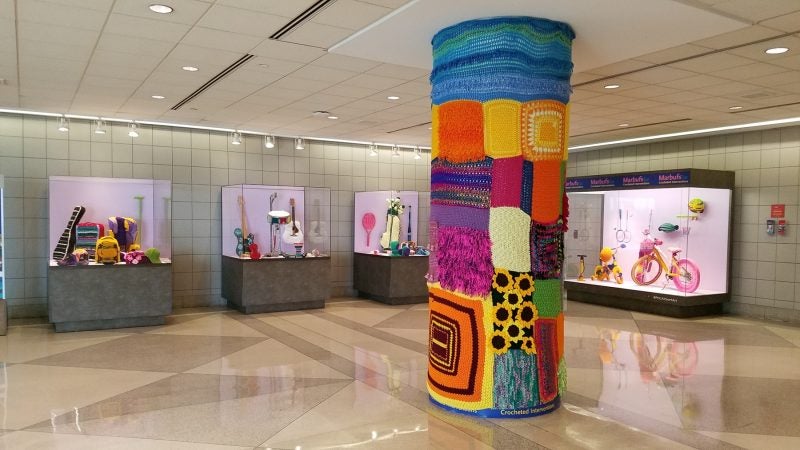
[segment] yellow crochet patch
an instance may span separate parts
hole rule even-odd
[[[438,157],[439,151],[439,105],[432,105],[431,115],[432,119],[431,122],[431,158],[432,160]]]
[[[531,217],[519,208],[509,207],[490,208],[489,230],[492,254],[492,262],[495,267],[499,267],[518,272],[529,272],[531,268],[530,239]]]
[[[504,158],[517,156],[521,154],[521,136],[520,132],[521,106],[520,102],[509,100],[500,99],[485,102],[483,106],[485,125],[484,129],[485,149],[487,156],[494,158]]]
[[[548,100],[537,100],[522,104],[522,153],[524,158],[531,161],[554,160],[561,161],[566,158],[566,141],[567,123],[566,106],[558,101]]]

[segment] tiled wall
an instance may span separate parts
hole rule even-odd
[[[112,125],[109,133],[102,135],[92,133],[88,122],[72,120],[69,133],[58,132],[54,118],[0,114],[0,174],[5,175],[6,219],[6,293],[11,317],[46,316],[47,287],[46,278],[48,247],[48,176],[81,176],[172,179],[174,307],[220,304],[221,227],[220,218],[221,186],[240,183],[324,187],[331,188],[332,294],[339,295],[352,293],[353,192],[375,190],[417,190],[421,192],[419,217],[427,218],[429,213],[429,153],[423,153],[421,160],[415,160],[411,152],[403,150],[401,158],[392,158],[385,147],[377,157],[370,157],[365,147],[360,145],[314,142],[307,143],[305,150],[296,151],[290,139],[280,139],[274,149],[265,149],[260,137],[246,137],[242,146],[231,145],[227,134],[198,130],[141,127],[139,138],[130,138],[124,125]],[[427,243],[427,220],[419,220],[420,243]]]
[[[735,171],[736,187],[734,196],[733,227],[732,301],[729,308],[732,312],[774,319],[800,322],[800,247],[798,213],[800,190],[800,127],[784,128],[590,151],[571,154],[568,164],[568,176],[579,176],[650,170],[689,168],[711,169]],[[770,213],[770,204],[784,203],[786,207],[786,219],[789,225],[786,236],[767,236],[765,222]]]

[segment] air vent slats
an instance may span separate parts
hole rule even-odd
[[[196,90],[170,108],[173,110],[177,110],[211,87],[213,85],[254,57],[252,54],[246,54],[227,67],[210,79]]]
[[[284,36],[290,33],[302,25],[331,4],[337,0],[318,0],[308,8],[302,12],[270,36],[270,39],[279,40]]]

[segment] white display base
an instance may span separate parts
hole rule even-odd
[[[677,289],[672,281],[669,281],[665,288],[663,281],[657,281],[651,285],[641,286],[629,281],[625,281],[621,284],[611,281],[597,281],[591,280],[590,276],[586,276],[585,281],[578,281],[577,278],[565,278],[565,281],[575,282],[601,286],[626,290],[633,290],[657,294],[659,293],[689,297],[694,296],[699,296],[717,294],[725,294],[721,291],[707,290],[699,289],[692,293],[685,293]]]

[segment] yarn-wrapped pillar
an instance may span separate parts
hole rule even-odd
[[[558,408],[565,381],[561,272],[566,214],[564,190],[567,140],[573,31],[568,24],[530,17],[501,17],[468,21],[441,30],[433,37],[431,210],[430,236],[433,250],[429,275],[429,352],[428,389],[432,402],[454,411],[486,417],[526,417],[550,412]]]

